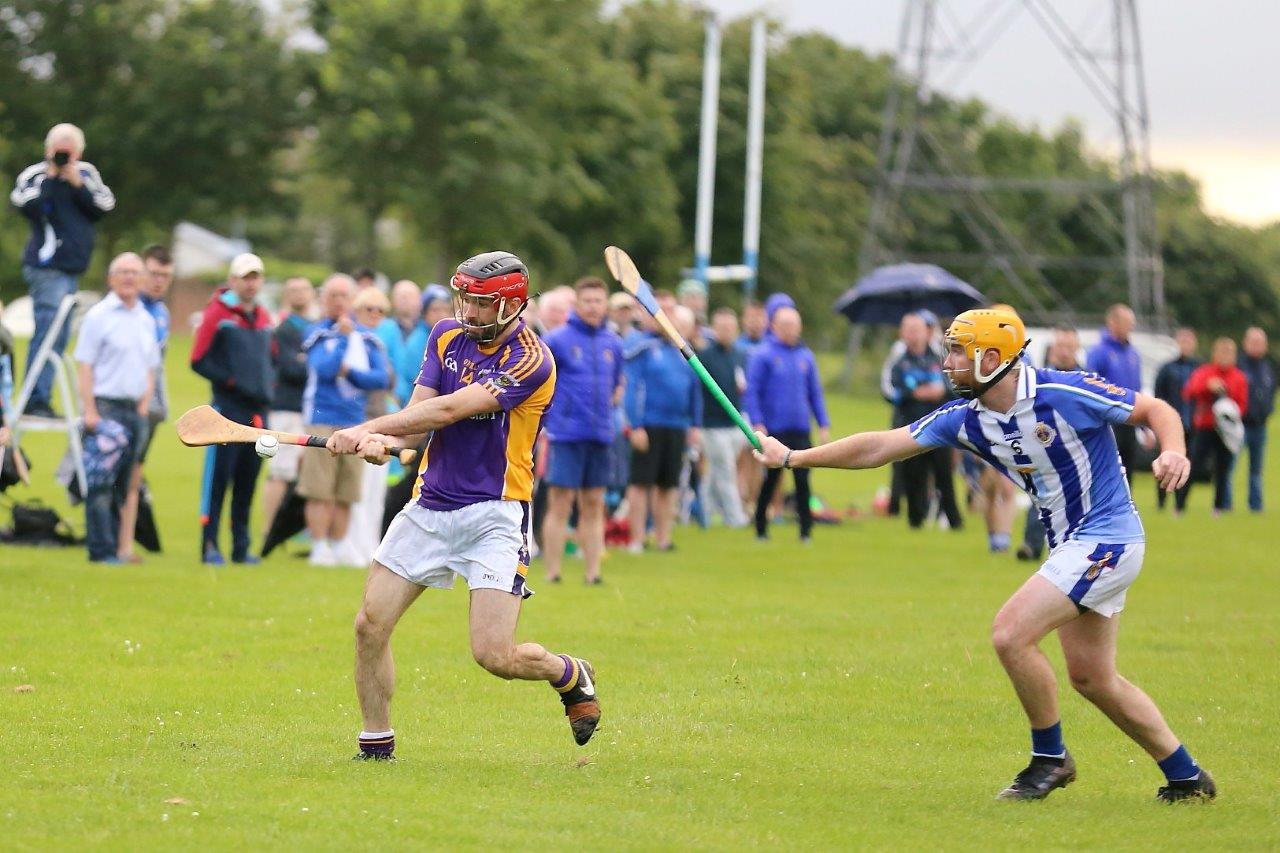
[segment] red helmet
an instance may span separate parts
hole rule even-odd
[[[449,282],[454,295],[455,319],[461,324],[468,335],[479,342],[486,343],[496,339],[522,312],[527,302],[529,280],[527,266],[516,256],[510,252],[492,251],[471,257],[460,264]],[[463,304],[467,300],[483,299],[497,302],[497,317],[494,323],[475,325],[467,323],[463,316]]]

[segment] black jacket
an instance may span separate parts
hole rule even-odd
[[[275,387],[272,408],[279,411],[301,412],[303,395],[308,377],[307,355],[303,352],[302,345],[311,324],[303,318],[296,315],[290,315],[281,322],[274,332],[274,346],[272,357],[275,370]]]
[[[1163,365],[1158,372],[1154,384],[1154,396],[1170,404],[1180,415],[1185,431],[1189,433],[1192,428],[1193,403],[1185,398],[1182,393],[1190,376],[1202,363],[1198,358],[1179,356],[1178,358]]]
[[[1261,358],[1253,358],[1243,354],[1238,361],[1238,366],[1248,379],[1248,405],[1242,422],[1248,426],[1262,426],[1272,413],[1277,389],[1277,372],[1275,363],[1265,355]]]
[[[710,343],[699,352],[698,358],[735,408],[741,409],[739,381],[745,381],[746,353],[743,347],[731,345],[727,350],[712,338]],[[709,390],[703,385],[703,428],[722,428],[735,426],[735,422],[716,400]]]

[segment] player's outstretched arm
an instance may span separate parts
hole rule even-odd
[[[874,468],[915,456],[930,449],[914,440],[906,426],[892,430],[858,433],[808,449],[794,450],[788,448],[776,439],[757,431],[762,443],[762,451],[754,451],[755,457],[770,467],[815,468],[819,467],[853,469]]]
[[[419,436],[461,420],[481,414],[499,412],[501,407],[496,397],[482,386],[473,384],[446,395],[436,396],[411,404],[400,411],[373,419],[357,426],[335,432],[326,445],[333,453],[364,453],[368,448],[361,449],[362,442],[371,435],[396,437]]]
[[[1190,463],[1186,455],[1185,437],[1180,416],[1167,402],[1142,393],[1136,393],[1133,408],[1127,421],[1131,425],[1149,427],[1155,435],[1162,453],[1152,462],[1152,472],[1160,486],[1167,491],[1173,491],[1185,484],[1190,474]]]
[[[367,438],[374,439],[387,439],[381,442],[386,448],[407,447],[414,447],[421,443],[429,435],[428,431],[423,433],[405,435],[394,438],[377,433],[371,433]],[[413,392],[409,400],[401,410],[439,395],[438,389],[415,384]]]

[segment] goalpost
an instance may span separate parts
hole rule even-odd
[[[714,14],[708,14],[706,21],[694,248],[694,267],[683,270],[686,276],[700,280],[705,285],[715,282],[741,282],[744,298],[753,298],[756,289],[758,274],[761,195],[763,168],[763,140],[766,48],[767,28],[763,16],[753,20],[750,55],[744,207],[743,258],[740,264],[714,266],[710,264],[711,253],[720,67],[721,31],[719,22]]]

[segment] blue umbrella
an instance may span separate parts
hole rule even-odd
[[[988,304],[988,300],[972,286],[936,265],[908,263],[879,267],[861,279],[835,302],[833,308],[854,323],[897,324],[905,314],[928,309],[940,317],[952,317],[966,310]]]

